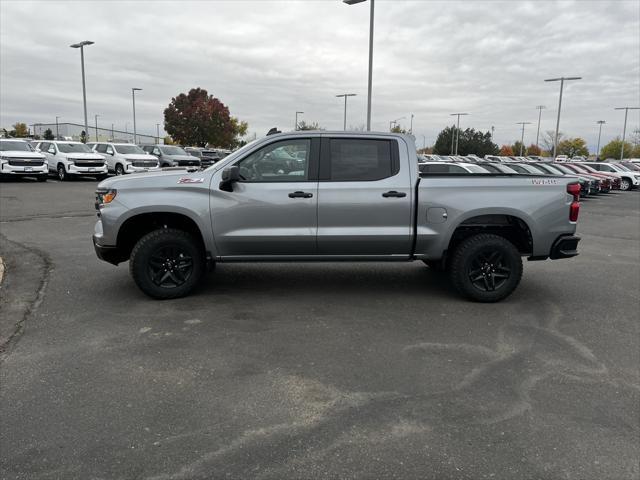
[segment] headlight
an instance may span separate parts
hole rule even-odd
[[[69,159],[68,157],[67,162],[73,165],[74,163],[74,159]]]
[[[112,202],[115,198],[117,194],[117,189],[98,189],[96,192],[96,204],[95,202],[96,210],[103,206]]]

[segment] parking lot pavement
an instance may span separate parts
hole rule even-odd
[[[640,282],[640,192],[618,193],[584,201],[579,226],[581,256],[569,260],[526,263],[523,281],[515,294],[500,304],[478,304],[459,299],[438,274],[421,264],[220,264],[193,297],[161,302],[143,297],[130,279],[126,264],[117,268],[96,260],[91,243],[94,182],[38,183],[25,181],[0,185],[0,256],[6,257],[11,245],[37,252],[46,266],[43,280],[33,287],[41,297],[2,357],[0,384],[0,477],[9,479],[130,478],[169,479],[234,478],[608,479],[639,478],[640,327],[638,321]]]

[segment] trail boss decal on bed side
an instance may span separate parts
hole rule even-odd
[[[531,183],[534,185],[558,185],[559,181],[556,179],[549,179],[533,178],[535,179],[531,179]]]

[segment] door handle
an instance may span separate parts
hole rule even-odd
[[[314,194],[310,193],[301,191],[297,191],[288,194],[289,198],[312,198]]]
[[[394,191],[390,191],[382,194],[383,197],[387,198],[391,197],[395,197],[399,198],[406,197],[406,193],[402,192]]]

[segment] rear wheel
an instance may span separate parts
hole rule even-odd
[[[502,300],[512,293],[519,284],[522,274],[522,262],[520,254],[514,245],[504,238],[493,234],[479,234],[468,238],[458,245],[454,252],[450,265],[449,272],[452,283],[461,294],[473,300],[481,302],[496,302]]]
[[[630,189],[631,185],[631,183],[629,179],[625,178],[624,177],[621,181],[620,189],[623,191],[626,191]]]
[[[135,282],[143,292],[153,298],[162,299],[178,298],[189,294],[197,285],[205,269],[205,262],[204,253],[198,242],[189,233],[179,230],[166,228],[153,231],[140,239],[133,249],[130,258],[130,272]]]

